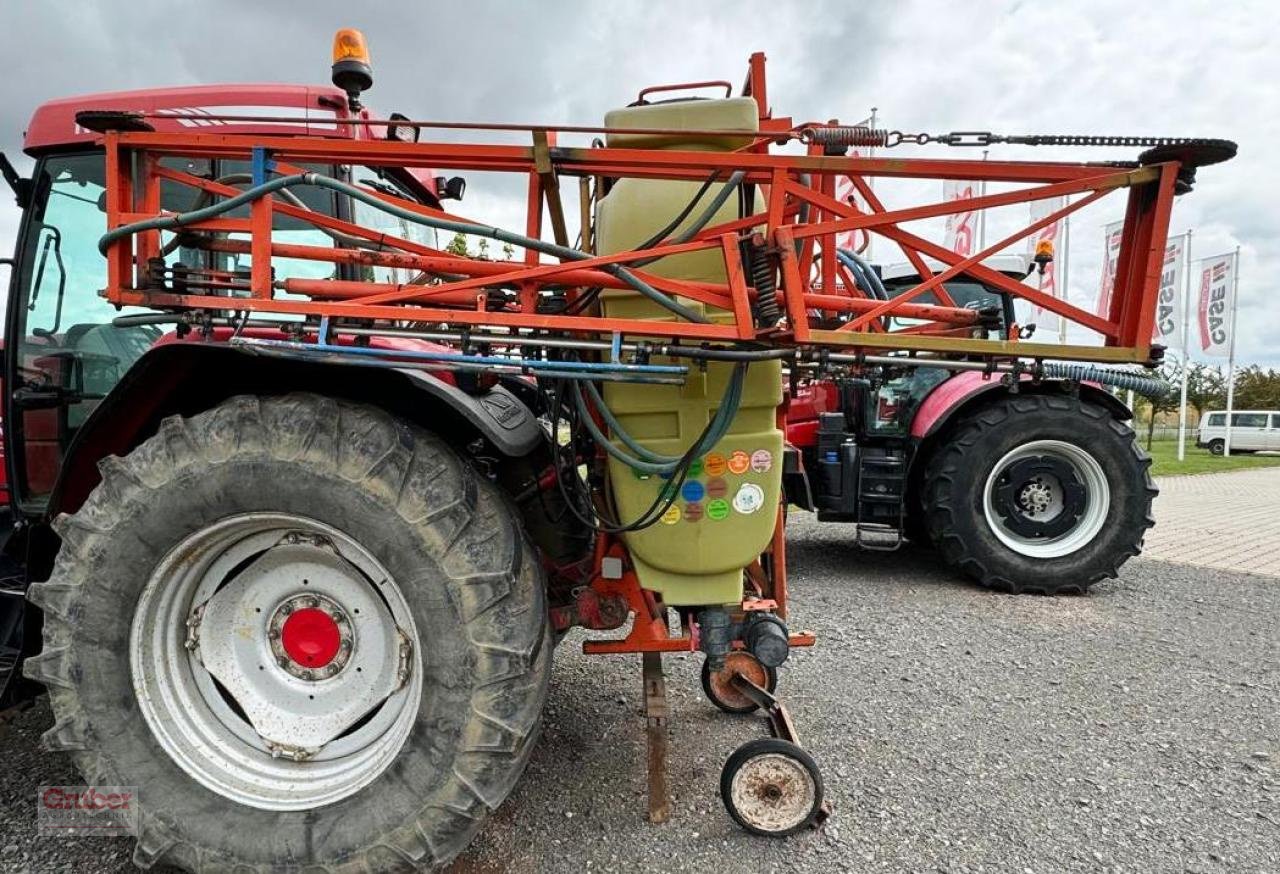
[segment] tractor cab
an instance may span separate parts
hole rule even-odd
[[[944,288],[956,306],[998,314],[999,334],[1007,333],[1010,324],[1025,323],[1026,312],[1019,312],[1011,295],[966,274],[944,283]],[[906,261],[885,266],[881,272],[881,281],[888,297],[893,300],[923,281],[914,265]],[[1015,254],[1000,254],[984,259],[983,265],[1015,280],[1034,283],[1036,264],[1023,256]],[[934,291],[927,291],[913,298],[916,303],[936,305],[941,303]],[[924,258],[925,265],[933,272],[940,272],[948,266],[933,258]],[[892,323],[895,328],[905,327],[923,322],[894,316]]]
[[[30,178],[21,178],[5,158],[3,170],[23,213],[10,279],[6,350],[4,421],[8,435],[7,469],[15,507],[23,515],[39,515],[55,485],[65,453],[88,416],[143,355],[157,343],[175,339],[176,322],[139,307],[117,307],[102,297],[108,262],[97,246],[107,227],[107,170],[101,132],[86,127],[81,112],[146,114],[146,125],[159,132],[214,132],[236,136],[265,134],[341,140],[413,138],[414,130],[391,125],[347,124],[347,120],[372,118],[365,108],[351,109],[348,95],[333,86],[227,85],[92,94],[52,101],[34,111],[23,149],[36,162]],[[306,168],[435,207],[447,193],[429,170],[318,164]],[[188,246],[189,237],[166,233],[162,250],[174,270],[218,271],[212,292],[230,294],[246,278],[247,253],[235,251],[238,234],[226,233],[224,251]],[[352,220],[435,247],[435,230],[401,222],[341,194],[308,188],[287,195],[292,203],[329,217]],[[361,267],[281,257],[271,259],[276,278],[409,280],[411,271],[393,267]],[[176,157],[163,159],[162,165],[236,190],[252,181],[250,161]],[[279,212],[273,217],[273,233],[280,243],[345,247],[343,237]],[[161,209],[183,213],[224,198],[164,181],[158,186]],[[248,207],[230,216],[248,215]]]

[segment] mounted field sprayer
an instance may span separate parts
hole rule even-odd
[[[460,124],[373,117],[359,102],[372,80],[362,36],[346,30],[335,41],[334,89],[250,85],[102,95],[46,104],[27,133],[33,178],[5,171],[25,213],[9,300],[4,434],[17,527],[7,546],[27,575],[1,604],[8,665],[0,710],[47,689],[57,721],[44,744],[70,754],[90,783],[137,786],[142,807],[136,861],[202,870],[385,870],[452,859],[515,785],[538,733],[554,642],[576,625],[592,630],[587,654],[641,654],[649,741],[650,818],[666,819],[664,652],[702,651],[706,695],[726,712],[765,711],[774,737],[746,744],[727,759],[719,791],[733,818],[755,834],[785,835],[823,820],[822,778],[773,693],[790,648],[815,642],[787,627],[786,501],[873,523],[909,507],[911,465],[932,461],[923,503],[946,550],[983,551],[981,480],[1003,435],[1015,435],[991,490],[996,511],[1022,506],[1027,542],[1060,546],[1028,561],[1071,571],[1052,510],[1130,531],[1150,524],[1147,469],[1117,406],[1091,381],[1140,378],[1056,361],[1152,364],[1151,323],[1171,203],[1201,165],[1234,153],[1223,141],[1160,141],[1133,163],[1082,164],[845,157],[850,145],[893,146],[903,134],[774,117],[766,97],[763,54],[753,55],[744,88],[719,99],[650,101],[654,88],[595,127]],[[1027,287],[984,261],[1038,228],[1039,222],[966,259],[902,229],[902,223],[963,210],[1076,196],[1045,223],[1118,190],[1129,198],[1111,313],[1099,317]],[[1087,348],[1025,342],[997,308],[959,305],[948,285],[964,277],[1098,331],[1104,344]],[[519,231],[486,226],[444,207],[466,189],[457,173],[511,174],[527,186],[527,219]],[[889,446],[857,422],[857,408],[923,372],[940,389],[919,400],[913,421],[938,425],[919,439]],[[1022,187],[969,200],[886,210],[866,181],[872,177],[989,179]],[[831,241],[856,228],[899,244],[920,280],[891,299]],[[529,132],[530,146],[428,142],[423,130]],[[441,244],[454,233],[518,247],[520,256],[490,261]],[[832,196],[835,175],[850,175],[872,209],[866,213]],[[580,237],[571,241],[563,188],[576,180]],[[600,135],[589,149],[560,145],[562,135]],[[974,135],[910,138],[963,146]],[[807,154],[770,153],[786,142],[806,143]],[[1131,453],[1091,452],[1101,438]]]

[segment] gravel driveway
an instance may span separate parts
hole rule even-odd
[[[794,623],[819,633],[819,647],[795,654],[780,683],[807,744],[823,768],[834,815],[825,829],[778,842],[749,838],[732,825],[715,795],[720,766],[737,744],[763,733],[762,720],[724,717],[701,698],[695,657],[667,657],[673,711],[671,776],[676,795],[673,821],[657,828],[644,823],[643,742],[638,658],[581,656],[576,634],[561,645],[543,740],[520,786],[452,872],[609,871],[935,871],[946,872],[1171,871],[1277,872],[1280,863],[1280,579],[1142,560],[1129,563],[1121,580],[1098,585],[1090,596],[1054,599],[1004,596],[975,589],[941,570],[929,553],[862,554],[845,543],[846,528],[818,525],[798,513],[791,551]],[[34,836],[34,796],[39,783],[79,782],[65,759],[36,753],[36,738],[51,720],[43,704],[22,716],[0,744],[9,772],[0,791],[0,871],[129,871],[130,842],[122,839],[39,839]]]

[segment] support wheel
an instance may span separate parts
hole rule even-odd
[[[740,692],[732,684],[732,678],[738,673],[772,694],[777,687],[777,673],[775,669],[765,666],[749,653],[740,650],[727,654],[724,669],[712,672],[708,662],[704,660],[701,673],[702,687],[708,699],[723,712],[734,714],[748,714],[758,710],[758,705]]]
[[[730,816],[748,833],[768,837],[785,837],[815,823],[821,811],[823,799],[823,784],[817,764],[807,752],[796,744],[777,738],[753,740],[738,748],[730,757],[723,768],[720,787],[722,800]]]
[[[1158,492],[1149,474],[1151,459],[1135,442],[1133,431],[1100,405],[1066,395],[1011,395],[990,403],[963,418],[929,459],[924,481],[927,522],[932,540],[947,562],[985,586],[1010,593],[1081,594],[1099,580],[1117,576],[1120,564],[1140,552],[1145,531],[1154,524],[1151,501]]]

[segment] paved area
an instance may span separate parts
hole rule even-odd
[[[777,842],[751,838],[732,825],[715,793],[722,762],[737,745],[764,732],[759,718],[726,718],[701,698],[695,657],[669,657],[674,818],[661,828],[644,823],[643,734],[638,660],[629,657],[585,658],[576,634],[559,648],[542,743],[520,785],[453,868],[453,874],[605,871],[778,872],[1239,872],[1275,874],[1280,863],[1280,580],[1140,559],[1086,597],[1050,598],[993,594],[959,581],[927,553],[865,554],[849,546],[846,529],[796,516],[791,553],[795,623],[819,633],[820,646],[795,654],[780,683],[808,745],[823,769],[834,816],[824,829]],[[64,757],[38,754],[35,740],[51,719],[42,705],[23,715],[0,744],[7,777],[0,784],[0,872],[132,871],[127,839],[38,839],[34,834],[34,795],[40,783],[78,782]]]
[[[1206,567],[1280,576],[1280,467],[1250,469],[1207,475],[1163,477],[1157,481],[1161,491],[1155,506],[1157,525],[1147,536],[1143,556]]]

